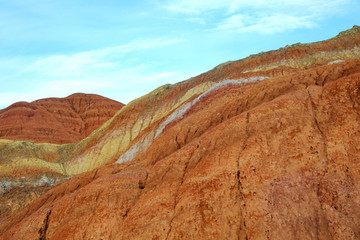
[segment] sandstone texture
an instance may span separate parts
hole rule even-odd
[[[356,26],[332,39],[317,43],[291,46],[221,65],[206,73],[174,85],[166,85],[126,105],[112,118],[86,138],[77,143],[57,145],[4,140],[0,142],[0,177],[2,181],[2,206],[14,204],[0,217],[0,239],[360,239],[360,124],[360,30]]]
[[[118,102],[98,95],[77,93],[64,98],[50,98],[38,100],[30,103],[24,102],[19,102],[12,105],[7,108],[0,111],[0,139],[23,140],[32,141],[38,143],[51,143],[60,144],[77,142],[88,136],[92,132],[99,127],[106,121],[110,119],[114,114],[125,105]]]

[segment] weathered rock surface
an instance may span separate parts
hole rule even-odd
[[[212,71],[178,84],[165,86],[125,106],[116,116],[79,143],[59,146],[30,144],[25,142],[0,142],[0,150],[6,157],[0,158],[2,178],[20,178],[30,172],[40,174],[36,181],[56,181],[44,179],[61,179],[78,174],[48,191],[21,210],[0,219],[0,238],[7,239],[360,239],[360,176],[360,62],[358,52],[360,35],[357,27],[325,42],[289,47],[219,66]],[[8,190],[1,195],[8,201],[12,199]],[[353,54],[338,59],[339,52]],[[299,64],[290,66],[290,62]]]
[[[60,144],[77,142],[88,136],[92,132],[99,127],[106,121],[110,119],[113,115],[125,105],[118,102],[98,95],[77,93],[64,98],[50,98],[38,100],[30,103],[24,102],[19,102],[12,105],[7,108],[0,111],[0,139],[23,140],[32,141],[38,143],[51,143]]]

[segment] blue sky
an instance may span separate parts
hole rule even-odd
[[[30,101],[47,97],[64,97],[76,92],[95,93],[126,103],[149,92],[159,86],[168,83],[176,83],[209,70],[221,63],[230,60],[237,60],[259,52],[277,49],[286,45],[299,42],[306,43],[328,39],[347,29],[360,24],[360,0],[290,0],[286,1],[274,0],[221,0],[145,0],[135,1],[63,0],[59,1],[43,0],[0,0],[0,109],[18,101]]]

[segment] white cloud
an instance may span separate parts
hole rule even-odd
[[[311,28],[315,26],[315,23],[310,20],[308,16],[295,16],[280,14],[268,16],[254,17],[247,15],[236,14],[226,19],[214,29],[216,30],[228,30],[238,32],[257,32],[267,34],[282,32],[288,30],[300,28]]]
[[[220,16],[215,28],[213,26],[211,30],[241,32],[256,32],[264,34],[276,33],[299,28],[311,28],[315,26],[323,19],[329,16],[335,15],[340,12],[343,7],[353,0],[336,0],[332,1],[324,0],[291,0],[287,1],[277,0],[254,0],[250,1],[246,0],[225,0],[221,1],[215,0],[180,0],[176,1],[171,1],[165,8],[173,12],[193,15],[192,19],[202,19],[205,23],[209,12],[214,11],[218,11],[217,15]]]
[[[352,0],[335,0],[331,1],[325,0],[290,0],[286,1],[280,0],[225,0],[220,1],[216,0],[178,0],[176,1],[169,1],[165,8],[171,11],[184,13],[195,14],[200,14],[205,11],[222,9],[227,11],[230,15],[231,14],[237,11],[249,8],[261,10],[262,9],[278,9],[282,11],[290,8],[295,11],[304,10],[311,8],[313,11],[318,10],[322,11],[325,7],[327,12],[329,9],[334,10],[339,7],[347,3]]]
[[[0,109],[18,101],[26,101],[30,102],[40,98],[53,97],[65,97],[75,92],[96,93],[126,103],[151,91],[161,85],[168,83],[172,83],[174,79],[185,80],[186,79],[178,79],[185,74],[177,71],[161,71],[153,67],[157,64],[154,60],[144,61],[141,56],[146,55],[143,51],[150,50],[158,51],[159,48],[180,43],[184,39],[153,39],[151,40],[138,40],[123,45],[112,47],[66,55],[55,55],[41,58],[36,60],[28,59],[25,62],[24,59],[13,60],[9,65],[14,68],[0,80],[1,84],[6,84],[13,89],[3,93],[0,89]],[[1,68],[3,68],[2,64],[8,61],[0,61]],[[25,84],[29,82],[33,83],[30,86]],[[130,61],[131,57],[136,60]],[[18,72],[15,74],[9,74],[14,72]]]
[[[132,52],[148,50],[176,44],[185,40],[183,39],[154,39],[152,40],[139,40],[131,42],[130,43],[113,47],[108,47],[97,50],[88,51],[70,55],[56,55],[40,59],[26,68],[25,71],[30,72],[36,72],[47,75],[49,77],[65,77],[67,76],[78,77],[97,74],[99,69],[102,74],[105,69],[108,71],[113,70],[121,64],[120,59],[124,57],[125,54]]]

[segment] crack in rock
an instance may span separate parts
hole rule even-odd
[[[40,228],[38,232],[39,232],[39,240],[44,240],[48,239],[46,237],[46,235],[49,225],[49,221],[50,221],[49,219],[51,214],[51,210],[47,213],[46,217],[43,222],[43,226]]]

